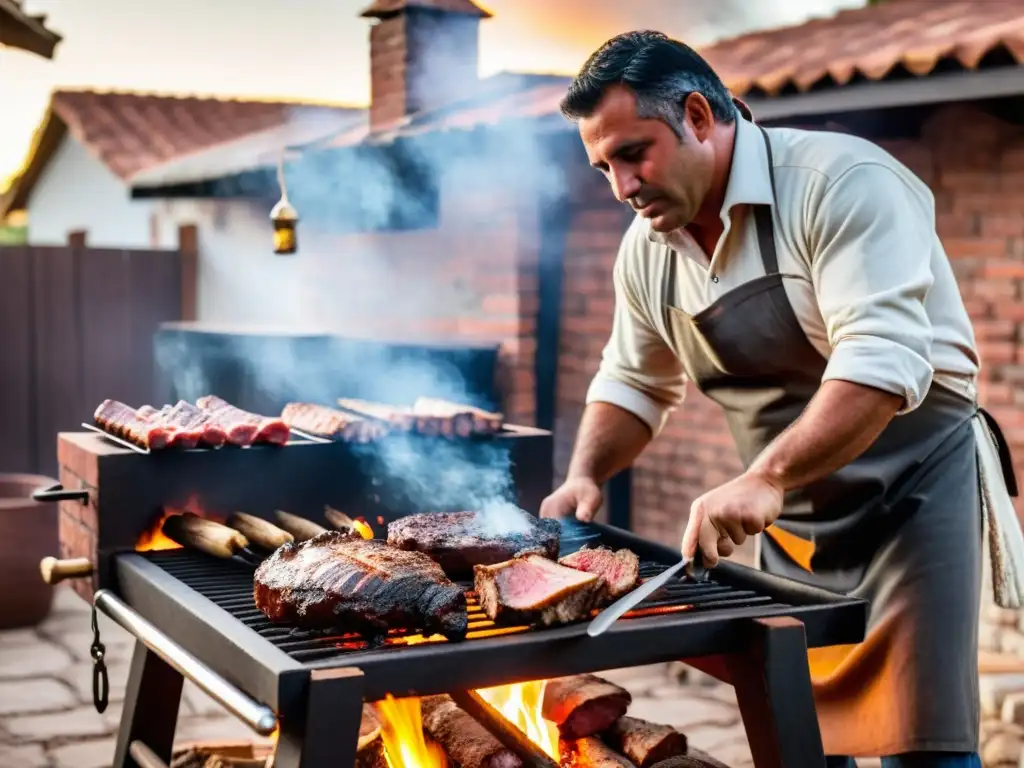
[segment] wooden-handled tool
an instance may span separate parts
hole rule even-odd
[[[249,541],[266,550],[274,551],[284,544],[295,540],[292,534],[261,518],[241,512],[234,512],[227,518],[227,525],[243,534]]]
[[[261,559],[250,550],[248,539],[239,531],[211,520],[187,512],[180,515],[172,515],[163,522],[162,529],[166,536],[186,548],[193,548],[215,557],[229,559],[237,557],[250,564],[258,564]]]
[[[94,569],[92,562],[87,558],[59,559],[52,557],[46,557],[40,563],[40,570],[43,581],[49,585],[55,585],[66,579],[91,576]]]
[[[296,541],[304,541],[326,532],[327,529],[303,517],[299,516],[276,509],[275,514],[278,525],[286,531],[293,535]]]

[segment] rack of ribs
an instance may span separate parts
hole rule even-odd
[[[281,418],[290,427],[313,435],[346,442],[367,443],[383,437],[388,431],[387,426],[378,421],[317,404],[296,402],[287,403],[282,411]]]
[[[175,428],[139,416],[136,409],[117,400],[107,399],[102,402],[94,413],[94,422],[101,429],[117,437],[149,450],[159,450],[168,446],[176,432]]]
[[[268,443],[278,445],[283,445],[288,442],[290,435],[290,427],[280,418],[263,416],[243,410],[214,395],[207,395],[197,399],[196,405],[209,416],[211,422],[225,430],[227,442],[239,446],[250,445],[256,443]]]

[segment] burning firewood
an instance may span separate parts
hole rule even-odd
[[[562,740],[559,745],[561,768],[636,768],[626,757],[615,752],[597,737],[587,737],[576,740]]]
[[[449,756],[462,768],[522,768],[523,763],[512,751],[503,746],[495,736],[466,712],[457,706],[448,695],[425,697],[421,702],[423,726],[430,736],[441,745]]]
[[[355,768],[386,768],[387,762],[385,754],[380,721],[378,719],[372,705],[364,704],[362,713]]]
[[[308,540],[329,530],[303,517],[279,510],[275,510],[275,518],[278,525],[293,536],[295,541],[299,542]]]
[[[293,535],[269,522],[255,516],[239,512],[234,512],[227,519],[227,525],[243,534],[248,540],[265,549],[273,551],[284,544],[294,540]]]
[[[641,719],[625,716],[614,723],[612,727],[602,735],[604,740],[611,746],[626,756],[640,768],[649,768],[656,763],[688,753],[686,736],[669,726],[652,723]]]
[[[342,532],[368,539],[373,538],[373,530],[367,523],[360,519],[354,519],[339,510],[326,506],[325,509],[325,517],[330,524],[336,529]]]
[[[546,684],[542,706],[542,716],[557,725],[562,738],[571,741],[599,734],[607,730],[625,714],[631,702],[631,694],[625,689],[594,675],[586,674],[552,679]]]

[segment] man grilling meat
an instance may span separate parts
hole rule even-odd
[[[681,548],[686,556],[700,550],[709,567],[757,533],[757,563],[769,571],[870,600],[869,637],[847,653],[812,661],[817,707],[828,755],[887,756],[886,766],[978,766],[979,702],[976,661],[984,509],[1002,565],[1024,563],[1024,543],[1008,496],[1016,487],[1000,465],[1001,435],[975,400],[978,363],[973,332],[946,255],[935,231],[933,198],[926,186],[891,156],[868,141],[835,133],[760,127],[695,51],[656,32],[632,32],[610,40],[588,59],[561,104],[564,115],[577,123],[589,160],[637,215],[623,238],[613,273],[616,300],[612,334],[590,389],[566,483],[543,502],[542,516],[591,519],[602,502],[601,485],[638,456],[682,399],[687,380],[723,408],[746,471],[693,502]],[[1020,572],[998,567],[993,580],[999,605],[1020,606]],[[849,757],[833,757],[830,765],[853,766]]]

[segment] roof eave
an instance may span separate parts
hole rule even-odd
[[[66,124],[52,111],[48,111],[38,129],[26,162],[6,192],[0,195],[0,220],[15,211],[26,210],[31,193],[47,165],[67,132]]]
[[[44,17],[31,17],[24,14],[16,7],[11,7],[8,3],[0,2],[0,40],[0,44],[29,52],[52,60],[57,46],[63,40],[60,35],[44,26]]]
[[[980,70],[974,70],[918,77],[911,79],[892,81],[874,81],[841,86],[826,90],[790,95],[767,97],[743,96],[758,121],[775,121],[801,117],[942,103],[1012,97],[1024,94],[1024,64]]]

